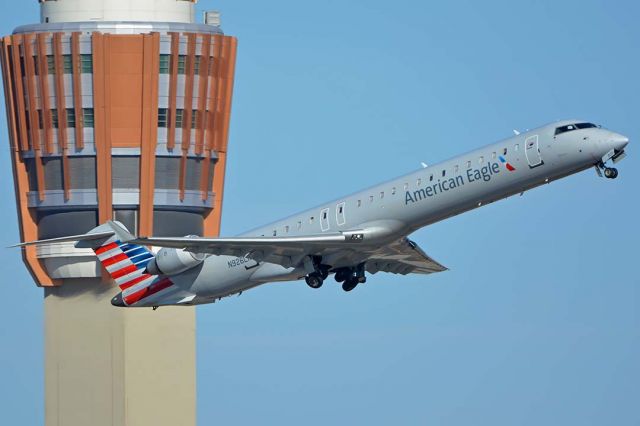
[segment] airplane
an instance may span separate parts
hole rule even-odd
[[[318,289],[331,273],[347,293],[367,281],[366,273],[429,274],[447,270],[407,237],[413,232],[434,223],[593,167],[599,176],[615,180],[619,171],[607,164],[622,161],[629,141],[627,137],[583,120],[565,120],[523,132],[501,141],[327,203],[235,237],[205,238],[196,236],[176,237],[135,237],[120,222],[108,221],[85,234],[23,243],[16,246],[76,241],[77,248],[92,248],[105,269],[121,290],[110,302],[117,307],[189,306],[210,303],[267,283],[304,279],[310,288]],[[153,253],[147,246],[160,248]]]

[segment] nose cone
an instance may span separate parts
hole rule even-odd
[[[629,138],[620,134],[614,133],[613,133],[609,139],[609,144],[611,147],[617,151],[622,151],[626,147],[629,142]]]
[[[123,300],[122,293],[120,293],[111,299],[111,303],[113,306],[120,307],[124,307],[126,306]]]

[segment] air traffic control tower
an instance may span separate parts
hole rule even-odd
[[[236,39],[222,34],[217,13],[207,13],[203,23],[195,23],[195,0],[39,0],[41,11],[40,23],[17,27],[12,35],[2,38],[1,58],[19,226],[23,241],[83,233],[108,220],[116,218],[137,234],[162,236],[217,235],[220,224],[236,47]],[[157,311],[115,308],[109,302],[118,289],[101,274],[101,268],[90,251],[75,249],[71,243],[24,249],[23,260],[37,285],[44,288],[45,350],[45,417],[47,425],[195,425],[195,313],[192,307],[162,308]]]

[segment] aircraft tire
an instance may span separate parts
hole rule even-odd
[[[605,177],[611,179],[615,179],[618,175],[618,170],[615,168],[605,168],[604,173]]]
[[[345,292],[349,292],[353,290],[358,284],[358,280],[353,278],[348,278],[342,285],[342,287]]]
[[[320,288],[323,284],[323,280],[321,276],[317,273],[313,273],[308,275],[305,279],[306,282],[309,287],[316,289]]]

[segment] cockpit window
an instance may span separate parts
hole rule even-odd
[[[575,124],[571,124],[563,126],[557,127],[555,131],[556,136],[560,134],[579,129],[597,128],[598,126],[592,123],[577,123]]]
[[[598,126],[592,123],[578,123],[575,125],[578,129],[597,128]]]
[[[572,124],[568,125],[567,125],[559,127],[556,128],[555,133],[556,136],[560,134],[575,130],[577,129],[576,125]]]

